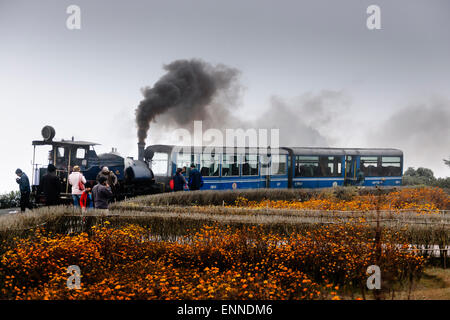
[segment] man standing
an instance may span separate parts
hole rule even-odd
[[[107,182],[107,178],[105,177],[100,177],[99,179],[99,183],[93,187],[92,191],[95,209],[108,209],[108,204],[109,200],[113,195],[113,194],[110,187]]]
[[[199,190],[203,185],[203,179],[201,174],[196,168],[195,164],[191,164],[190,168],[191,168],[189,175],[189,181],[188,185],[190,190]]]
[[[60,198],[61,184],[59,179],[56,175],[56,168],[53,164],[49,164],[47,169],[47,173],[42,177],[41,184],[42,190],[45,196],[45,202],[47,206],[58,205],[60,204]]]
[[[30,192],[31,192],[29,180],[27,176],[21,169],[17,169],[15,172],[18,177],[16,181],[19,185],[21,196],[20,201],[21,211],[24,212],[26,208],[32,210],[33,208],[30,202]]]
[[[100,177],[105,177],[108,184],[109,185],[114,196],[116,195],[118,184],[118,179],[114,172],[110,170],[109,169],[107,166],[104,166],[100,172],[98,174],[96,178],[97,182],[99,182]]]
[[[173,178],[174,186],[173,190],[174,192],[179,191],[183,191],[186,184],[186,182],[185,178],[182,174],[182,168],[177,168],[176,173]]]

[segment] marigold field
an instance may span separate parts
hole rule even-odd
[[[244,197],[238,197],[235,201],[234,205],[239,207],[256,208],[278,208],[304,210],[347,211],[390,210],[394,212],[413,210],[419,213],[434,213],[450,208],[450,198],[442,189],[436,188],[412,188],[395,191],[383,196],[378,196],[374,194],[362,195],[348,195],[343,197],[335,194],[330,195],[325,193],[314,198],[303,201],[295,200],[275,200],[265,199],[261,201],[250,201]]]
[[[45,234],[43,230],[37,230],[33,237],[18,240],[3,254],[0,265],[1,279],[1,298],[6,299],[330,299],[338,299],[337,290],[363,286],[367,277],[365,272],[367,266],[377,263],[375,242],[369,238],[363,226],[343,226],[322,227],[303,235],[294,235],[287,237],[264,233],[255,226],[239,230],[206,226],[189,238],[176,242],[148,241],[149,230],[133,225],[124,228],[94,227],[92,234],[62,235]],[[413,277],[419,277],[425,261],[422,257],[407,252],[406,246],[385,245],[383,249],[382,259],[377,262],[389,273],[390,281],[405,281]],[[82,276],[82,290],[69,290],[65,284],[68,276],[66,272],[68,265],[79,265]]]
[[[363,219],[352,219],[327,223],[309,223],[308,226],[286,232],[276,232],[266,226],[250,223],[229,224],[203,220],[190,229],[169,239],[160,236],[174,218],[164,220],[164,212],[158,212],[158,217],[143,223],[143,218],[154,213],[143,211],[136,222],[125,219],[126,210],[112,209],[111,217],[102,217],[87,225],[85,217],[78,216],[51,218],[51,208],[41,212],[50,223],[35,227],[11,237],[12,232],[2,233],[0,249],[0,299],[112,299],[117,300],[140,299],[329,299],[351,299],[394,298],[399,291],[410,292],[423,275],[430,260],[410,242],[418,242],[402,229],[383,228],[377,230]],[[356,211],[389,210],[400,213],[405,210],[414,211],[427,218],[449,207],[449,196],[436,188],[399,189],[383,195],[361,194],[321,194],[307,199],[277,200],[249,200],[243,196],[237,197],[229,207],[256,209],[269,207],[276,209],[335,211]],[[367,267],[377,265],[382,271],[382,291],[367,290]],[[81,271],[81,289],[68,289],[67,267],[72,265],[79,266]],[[81,222],[82,229],[55,229],[53,225],[63,223],[67,217]],[[434,238],[428,238],[431,244],[448,238],[448,229],[444,225],[434,232]],[[421,224],[420,234],[429,237],[428,229]],[[139,210],[139,206],[129,202],[123,206],[132,206],[133,210]],[[66,215],[67,208],[53,209]],[[138,199],[138,204],[148,200]]]

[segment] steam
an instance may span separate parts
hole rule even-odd
[[[163,67],[168,72],[156,82],[153,87],[147,87],[142,90],[144,98],[136,109],[136,121],[138,129],[138,136],[139,142],[145,142],[151,122],[155,121],[158,116],[163,114],[169,121],[181,126],[187,125],[194,120],[201,120],[207,123],[214,121],[214,114],[223,114],[225,118],[229,115],[228,108],[216,100],[227,99],[230,105],[238,96],[239,86],[237,80],[240,71],[221,64],[215,66],[197,59],[190,60],[177,60]]]
[[[286,146],[299,146],[324,147],[339,144],[337,137],[342,136],[343,132],[339,128],[342,122],[349,123],[350,119],[345,119],[346,111],[349,107],[351,100],[345,92],[332,90],[322,90],[316,93],[308,92],[292,99],[287,99],[277,96],[272,96],[269,107],[263,114],[250,124],[256,128],[276,128],[280,129],[280,144]]]
[[[408,166],[432,168],[435,173],[439,176],[444,176],[448,175],[448,168],[441,159],[448,157],[450,142],[450,100],[443,97],[436,96],[424,101],[412,103],[400,109],[394,113],[380,126],[376,132],[371,132],[367,140],[372,141],[372,144],[378,144],[379,146],[400,148],[404,151],[405,161],[405,171]]]

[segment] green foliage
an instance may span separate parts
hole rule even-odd
[[[20,199],[20,192],[18,191],[12,191],[9,193],[0,195],[0,209],[10,208],[12,207],[16,207],[19,205]]]
[[[435,185],[441,188],[446,189],[450,189],[450,177],[446,177],[448,178],[438,178],[436,181]]]
[[[446,189],[450,188],[450,177],[444,178],[438,178],[434,177],[434,173],[431,169],[420,167],[416,170],[410,166],[404,173],[403,178],[402,184],[410,186],[412,185],[416,185],[434,186]],[[448,161],[444,160],[446,164],[450,164],[450,160]]]

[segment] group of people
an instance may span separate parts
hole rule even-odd
[[[109,171],[108,167],[103,167],[97,176],[97,183],[93,188],[80,171],[80,166],[74,166],[73,171],[69,176],[69,183],[72,187],[72,191],[73,205],[76,207],[81,207],[83,211],[95,208],[98,209],[108,209],[109,201],[114,195],[112,188],[116,187],[118,182],[117,176],[111,171]]]
[[[110,200],[114,197],[114,191],[118,184],[118,179],[116,175],[105,166],[98,174],[96,179],[97,183],[93,187],[86,179],[80,171],[80,166],[74,166],[73,171],[69,176],[69,183],[72,187],[72,193],[73,203],[75,207],[80,207],[85,211],[93,208],[106,210],[108,208]]]
[[[186,172],[186,167],[181,168],[177,168],[175,175],[173,177],[173,190],[174,192],[178,191],[182,191],[188,188],[190,190],[199,190],[203,185],[203,178],[200,172],[196,168],[195,164],[191,164],[190,169],[189,176],[187,182],[184,175]]]
[[[103,167],[97,176],[97,183],[93,187],[82,174],[79,166],[73,166],[73,172],[68,176],[68,181],[71,186],[73,205],[76,207],[81,207],[83,211],[95,208],[98,209],[108,209],[109,202],[114,196],[114,192],[118,185],[118,177],[107,167]],[[47,168],[47,172],[42,178],[40,182],[40,187],[45,197],[45,204],[48,206],[59,205],[61,202],[60,193],[61,195],[61,183],[59,178],[56,174],[56,168],[53,164],[49,164]],[[31,190],[29,180],[27,176],[21,169],[17,169],[16,172],[17,177],[16,181],[19,185],[20,193],[20,203],[21,211],[24,212],[27,208],[31,210],[33,207],[30,201],[30,196]]]

